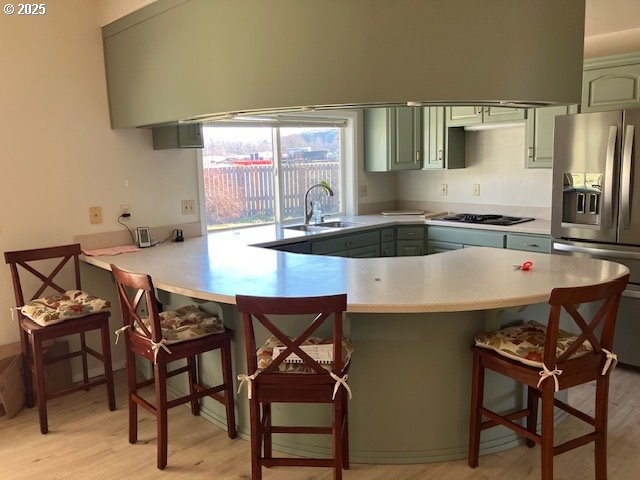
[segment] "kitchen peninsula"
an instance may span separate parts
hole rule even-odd
[[[499,310],[546,302],[551,288],[592,284],[615,279],[627,273],[627,267],[611,262],[492,248],[469,248],[427,256],[360,259],[290,253],[251,245],[293,242],[311,237],[309,232],[284,231],[279,226],[267,226],[227,231],[111,257],[86,257],[84,262],[108,271],[110,262],[123,269],[150,273],[157,288],[170,295],[221,303],[226,325],[234,329],[234,373],[245,373],[241,323],[233,307],[236,294],[272,296],[310,296],[347,292],[348,308],[345,330],[356,346],[349,382],[355,396],[350,402],[350,440],[352,461],[366,463],[415,463],[460,458],[466,456],[471,358],[469,347],[476,332],[499,326]],[[486,401],[497,409],[515,407],[504,400],[513,396],[514,384],[488,375]],[[295,442],[286,437],[274,441],[277,450],[305,455],[328,452],[329,445],[320,440]],[[483,436],[482,452],[498,451],[518,443],[512,434],[496,429]],[[239,433],[248,439],[248,415],[245,391],[237,396]],[[206,403],[203,410],[215,423],[223,423],[224,413],[216,411],[216,406]],[[292,416],[329,415],[319,407],[295,410]],[[205,379],[214,372],[214,357],[207,357],[201,366]],[[513,267],[527,260],[534,262],[532,271],[521,271]],[[376,226],[393,225],[400,220],[380,220]]]

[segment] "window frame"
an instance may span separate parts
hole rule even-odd
[[[339,111],[305,112],[304,117],[314,116],[346,120],[347,126],[343,128],[340,138],[341,160],[341,169],[342,179],[340,187],[341,203],[341,212],[335,214],[336,216],[353,215],[357,214],[357,178],[358,166],[361,162],[361,149],[357,138],[362,138],[362,111],[343,110]],[[204,212],[206,211],[205,204],[203,150],[199,148],[196,152],[196,162],[199,218],[201,234],[204,236],[210,234]],[[273,143],[272,147],[277,155],[277,168],[274,161],[275,176],[278,183],[278,192],[282,192],[281,178],[279,170],[281,159],[280,128],[286,128],[291,125],[272,125]],[[276,206],[275,221],[256,225],[235,226],[215,231],[232,230],[267,225],[284,225],[299,222],[295,221],[282,222],[280,204],[282,200],[279,195],[275,198]],[[248,122],[246,126],[253,126]],[[300,127],[306,127],[301,123]]]

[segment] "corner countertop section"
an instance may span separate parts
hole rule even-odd
[[[313,235],[270,225],[215,233],[177,243],[164,244],[123,255],[82,258],[87,263],[109,271],[111,262],[126,270],[151,274],[156,288],[195,298],[234,304],[236,294],[267,296],[312,296],[341,293],[348,293],[348,311],[376,313],[394,312],[402,313],[467,311],[510,307],[546,301],[552,288],[571,287],[600,283],[620,277],[629,271],[623,265],[609,261],[499,249],[476,247],[419,257],[361,258],[344,258],[283,252],[257,246],[335,235],[337,231]],[[425,220],[418,218],[372,216],[343,219],[361,222],[363,226],[341,230],[340,233],[378,226],[401,224],[424,224]],[[525,273],[513,267],[527,260],[533,261],[533,269]],[[499,227],[499,231],[512,231],[509,227]]]
[[[235,234],[247,239],[245,243],[260,246],[273,246],[318,238],[334,236],[340,234],[354,233],[365,229],[391,227],[401,225],[417,225],[438,226],[499,231],[509,233],[550,235],[550,220],[539,219],[511,226],[485,225],[436,220],[427,215],[426,217],[421,215],[400,215],[394,216],[372,215],[330,217],[327,221],[338,220],[357,224],[351,227],[307,232],[287,229],[280,226],[272,225],[240,229],[236,230]]]

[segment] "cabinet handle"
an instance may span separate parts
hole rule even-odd
[[[443,158],[443,150],[438,150],[438,155],[437,157],[440,162]]]
[[[420,151],[416,151],[416,161],[419,161],[420,159]]]
[[[531,244],[527,243],[523,243],[524,246],[527,247],[539,248],[539,245],[534,243]]]
[[[533,158],[534,156],[534,150],[535,150],[533,146],[529,146],[528,149],[528,158]]]
[[[415,236],[415,232],[406,232],[406,235],[409,236]]]

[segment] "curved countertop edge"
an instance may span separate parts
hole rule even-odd
[[[171,243],[116,256],[91,257],[83,256],[84,262],[108,270],[111,262],[126,270],[151,274],[156,288],[197,299],[235,305],[235,294],[266,296],[312,296],[340,293],[348,293],[348,313],[425,313],[499,309],[547,301],[550,291],[556,287],[571,287],[601,283],[618,278],[629,271],[624,265],[608,261],[485,247],[475,247],[418,257],[348,258],[291,253],[251,246],[242,240],[255,237],[225,232],[189,239],[182,243]],[[528,260],[535,262],[532,270],[524,273],[513,266]]]

